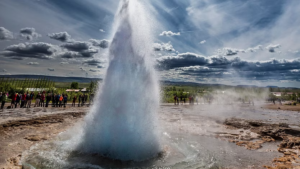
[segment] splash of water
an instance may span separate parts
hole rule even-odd
[[[157,113],[159,102],[159,87],[151,59],[152,43],[150,29],[143,5],[137,0],[121,0],[119,9],[115,19],[115,34],[110,46],[110,54],[109,52],[110,61],[102,90],[98,95],[98,100],[89,114],[86,119],[86,124],[83,141],[80,148],[83,151],[91,153],[98,153],[113,159],[139,161],[151,158],[157,155],[160,151],[160,147],[157,132]]]

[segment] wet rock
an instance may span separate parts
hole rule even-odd
[[[300,138],[298,137],[287,137],[287,139],[283,140],[279,146],[279,148],[285,148],[290,149],[296,146],[300,146]]]
[[[274,142],[276,140],[272,138],[273,137],[267,136],[265,136],[261,138],[264,142]]]
[[[31,135],[24,138],[25,139],[31,141],[36,141],[47,140],[47,138],[41,136],[35,135]]]
[[[242,141],[236,142],[236,145],[240,146],[244,146],[245,147],[249,150],[256,150],[261,148],[262,146],[260,145],[264,143],[265,142],[260,140],[258,141],[253,142],[249,141]]]

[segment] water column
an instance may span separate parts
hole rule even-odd
[[[158,133],[157,112],[159,104],[159,86],[151,58],[152,48],[153,40],[152,42],[149,20],[144,6],[137,0],[121,0],[118,11],[115,17],[115,33],[109,49],[109,65],[102,89],[98,94],[97,101],[85,120],[85,129],[83,139],[80,148],[82,151],[90,153],[97,153],[107,157],[126,161],[130,160],[139,161],[145,160],[156,156],[161,150],[158,137]]]

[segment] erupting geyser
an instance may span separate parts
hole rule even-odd
[[[149,21],[146,16],[144,6],[137,0],[122,0],[115,18],[115,34],[110,46],[109,57],[110,58],[109,65],[102,89],[98,94],[98,98],[90,113],[86,118],[86,124],[82,142],[79,148],[83,151],[89,153],[97,153],[107,157],[126,161],[130,160],[139,161],[145,160],[154,157],[161,151],[158,138],[157,127],[157,111],[159,104],[159,87],[158,83],[150,56],[152,52],[152,44]]]

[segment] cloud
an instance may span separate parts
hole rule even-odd
[[[86,70],[82,67],[81,66],[80,70],[85,72]]]
[[[102,65],[98,65],[97,68],[106,68]]]
[[[52,39],[54,39],[62,42],[66,42],[70,40],[71,38],[71,36],[66,32],[58,32],[60,33],[56,33],[48,34],[48,36]]]
[[[61,47],[65,48],[71,51],[81,52],[82,51],[87,50],[89,49],[91,45],[87,42],[81,41],[75,41],[73,42],[69,42],[61,45]]]
[[[171,31],[164,31],[159,35],[162,36],[180,36],[180,32],[176,33],[174,33]]]
[[[263,50],[263,46],[261,45],[259,45],[253,48],[250,48],[246,49],[246,52],[253,52],[262,51]]]
[[[41,35],[37,33],[36,32],[35,28],[25,27],[27,28],[22,28],[20,31],[20,35],[28,40],[33,40],[33,39],[41,37]]]
[[[88,71],[95,72],[100,72],[100,71],[95,69],[91,69]]]
[[[92,39],[88,40],[94,45],[92,46],[96,46],[102,48],[108,48],[109,46],[109,41],[105,39],[101,40]]]
[[[92,59],[90,60],[85,61],[82,63],[88,65],[93,66],[97,66],[102,63],[103,63],[105,62],[100,60],[94,59]]]
[[[233,58],[226,58],[226,56],[218,56],[206,57],[191,53],[185,54],[180,54],[176,56],[165,56],[157,59],[157,66],[161,71],[168,70],[168,72],[173,72],[178,75],[187,77],[190,79],[191,77],[200,78],[217,78],[225,80],[242,78],[242,79],[263,81],[268,80],[295,80],[300,82],[300,59],[282,60],[275,59],[264,61],[249,61],[243,60],[239,57]]]
[[[274,51],[282,46],[278,44],[277,45],[273,45],[271,44],[267,46],[266,49],[270,51],[269,52],[273,53],[277,51]]]
[[[206,40],[204,40],[199,43],[201,44],[205,44],[206,42]]]
[[[231,56],[236,55],[240,52],[244,50],[242,50],[231,48],[222,48],[224,49],[220,49],[218,50],[218,54],[219,54],[227,56]]]
[[[154,48],[153,46],[154,50],[155,51],[166,51],[171,52],[175,51],[174,47],[172,46],[171,42],[167,42],[169,43],[154,43]]]
[[[3,27],[0,27],[0,40],[8,40],[13,39],[13,33]]]
[[[94,49],[88,49],[90,50],[85,50],[81,52],[68,51],[64,52],[61,53],[57,55],[58,57],[63,58],[69,59],[76,58],[89,58],[93,57],[94,54],[98,53],[98,50]]]
[[[203,65],[207,64],[208,61],[206,57],[192,53],[181,53],[183,54],[179,54],[176,56],[164,56],[157,59],[158,67],[159,69],[168,70],[166,69],[171,69],[179,67],[185,67],[190,66]]]
[[[99,29],[99,31],[104,33],[105,31],[103,29]]]
[[[33,43],[22,43],[15,45],[11,45],[7,47],[6,47],[4,51],[0,53],[0,55],[2,55],[6,57],[16,58],[32,58],[45,59],[49,59],[53,58],[53,54],[57,51],[56,46],[53,45],[48,43],[40,42],[37,42]]]
[[[69,42],[61,45],[62,48],[65,48],[70,51],[64,52],[58,55],[59,57],[66,58],[81,58],[79,57],[88,58],[93,57],[99,51],[95,48],[94,48],[90,42],[79,41],[75,41],[73,42]]]
[[[39,65],[39,63],[37,62],[28,62],[27,65]]]
[[[228,48],[228,47],[220,49],[217,50],[217,54],[219,55],[226,56],[231,56],[236,55],[240,53],[252,53],[257,52],[265,50],[264,49],[262,45],[258,45],[252,48],[244,49],[242,49]],[[267,48],[269,48],[268,46]]]
[[[64,65],[69,64],[69,62],[60,62],[60,65]]]
[[[48,71],[55,71],[55,69],[53,68],[48,68]]]

